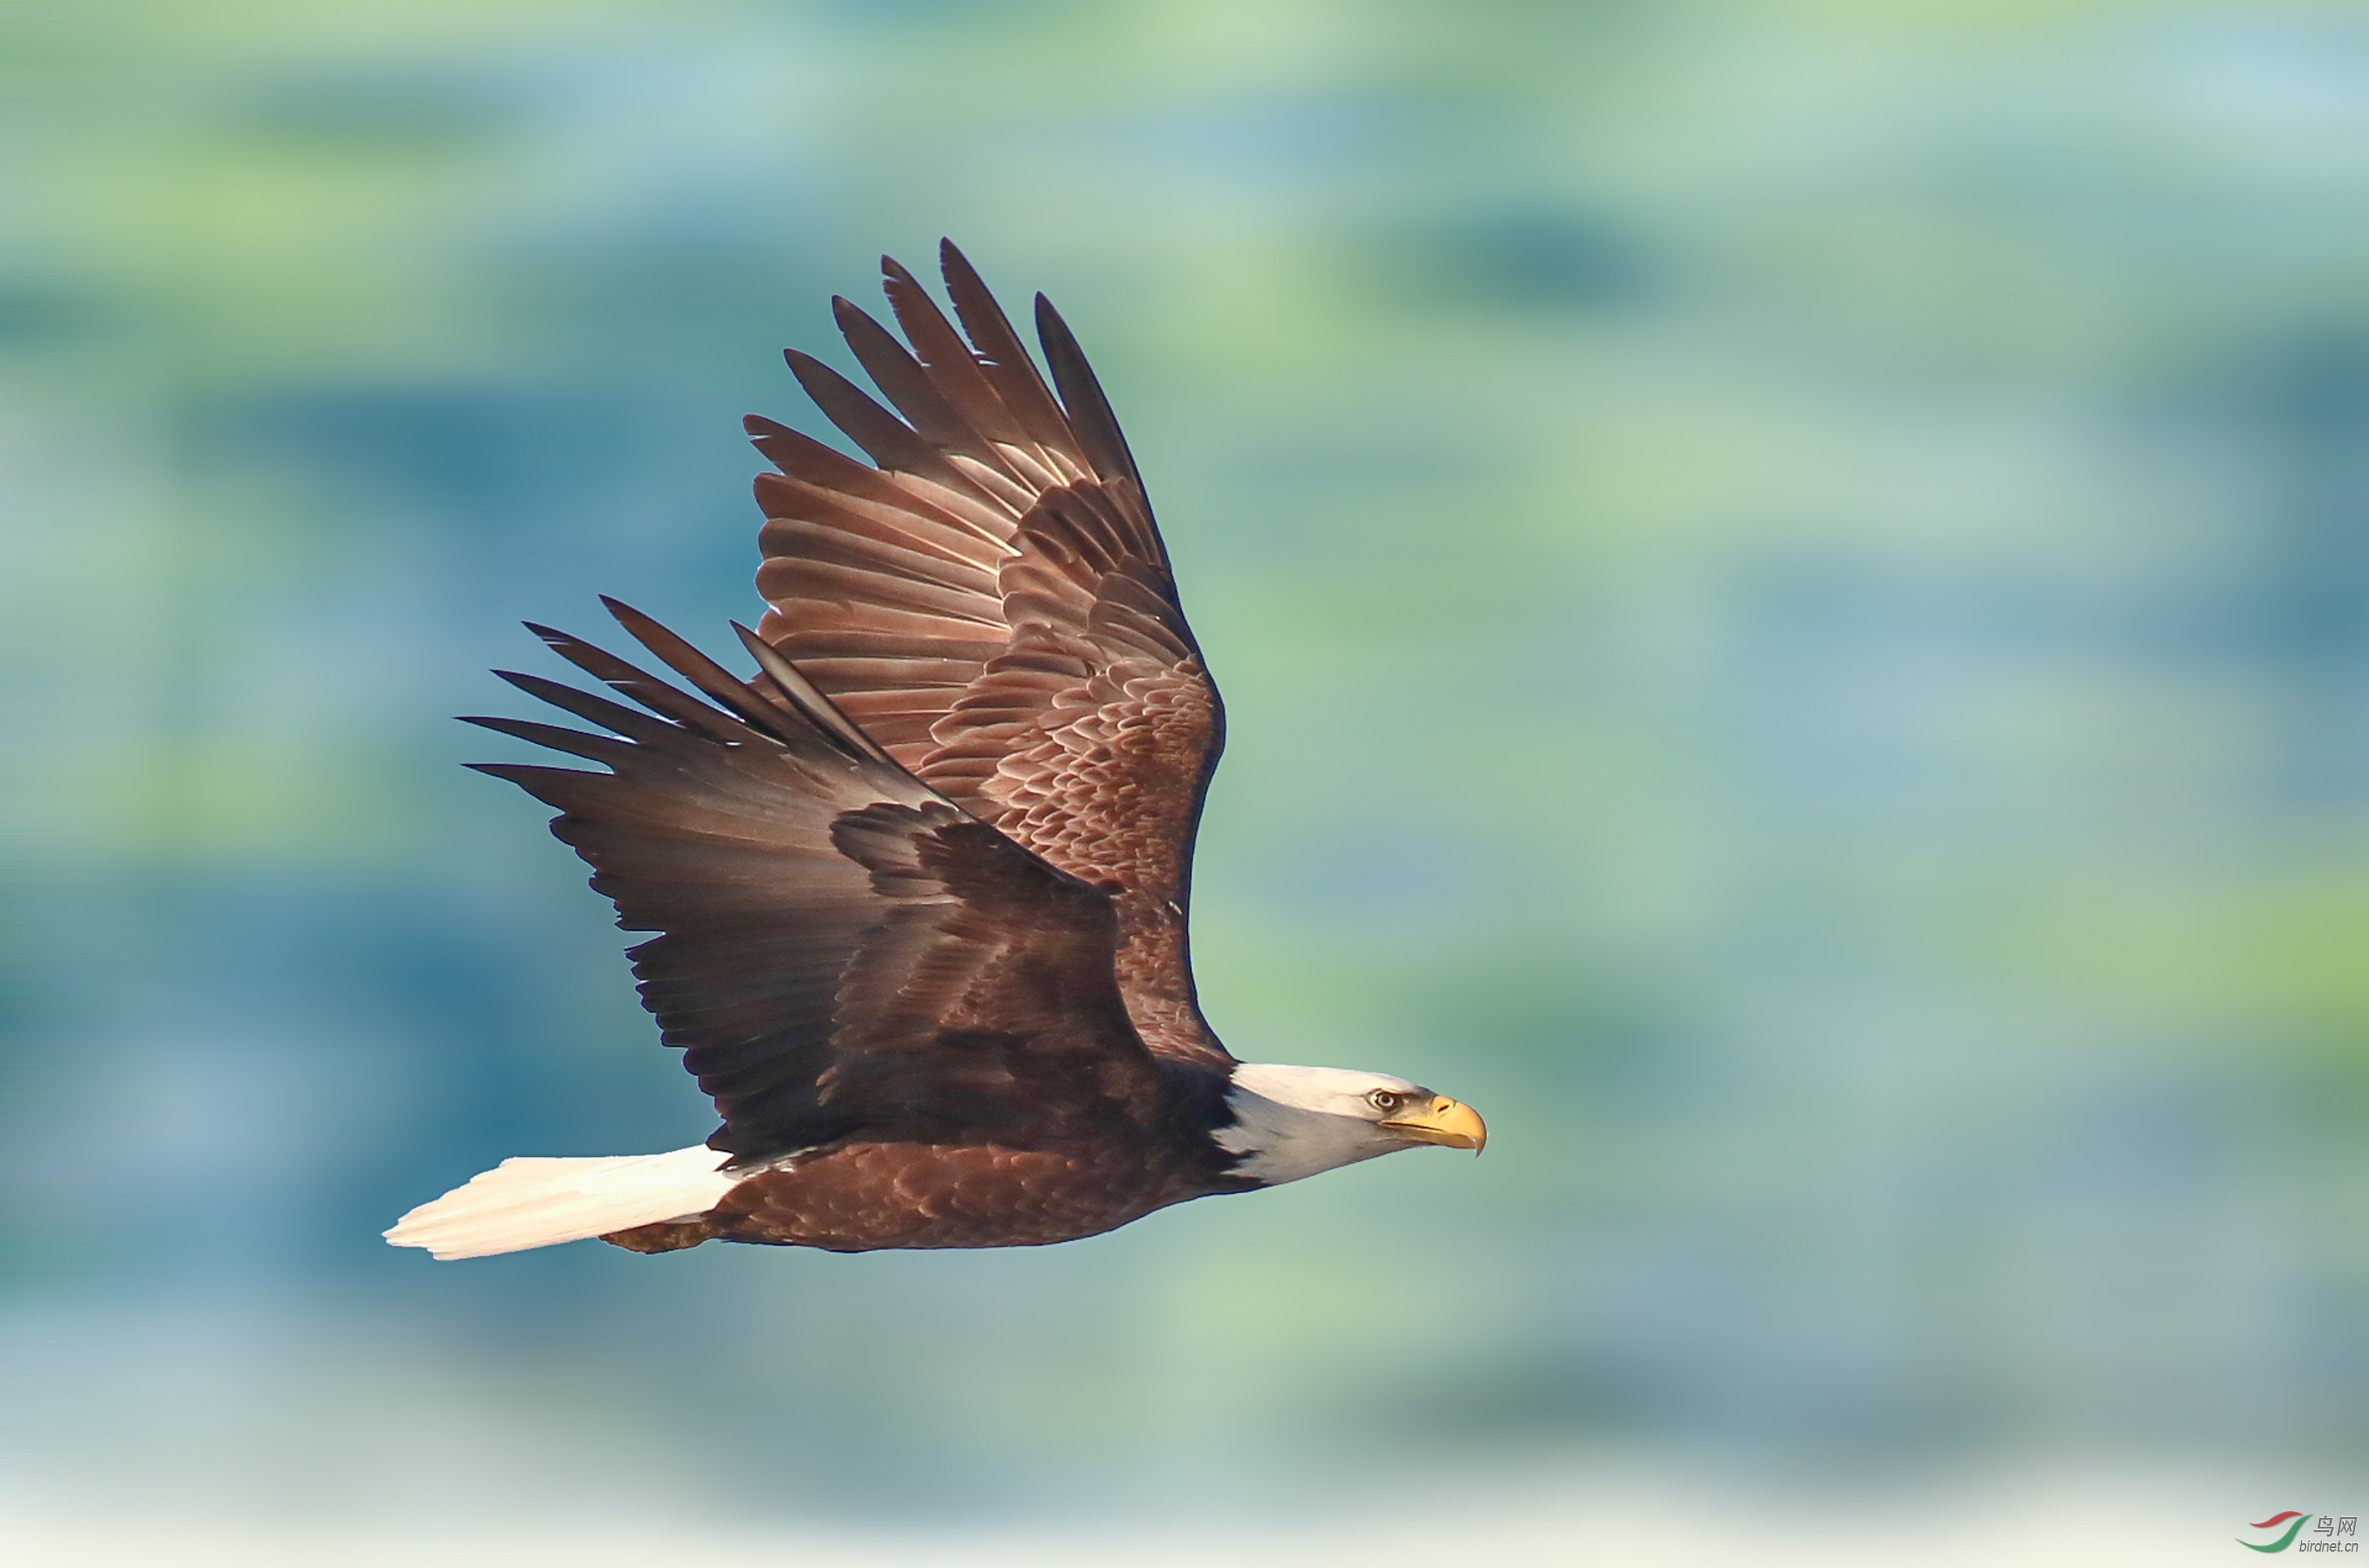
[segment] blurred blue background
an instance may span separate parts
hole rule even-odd
[[[31,1555],[295,1561],[512,1538],[588,1562],[600,1532],[812,1531],[850,1562],[908,1531],[969,1544],[1056,1528],[1142,1548],[1213,1519],[1373,1531],[1448,1497],[1503,1562],[1718,1513],[1745,1557],[1844,1501],[1956,1496],[1951,1519],[2082,1521],[2096,1547],[2191,1506],[2211,1548],[2275,1507],[2359,1507],[2369,1410],[2369,17],[2350,5],[2110,3],[890,3],[52,4],[14,9],[0,57],[8,188],[0,210],[0,1530]],[[713,1125],[636,1004],[607,912],[530,799],[457,766],[501,746],[448,715],[520,709],[486,667],[552,668],[519,619],[600,632],[596,591],[619,592],[717,649],[756,610],[747,410],[818,429],[774,350],[830,346],[830,293],[872,302],[879,250],[922,268],[947,233],[1014,305],[1047,290],[1082,336],[1135,443],[1232,719],[1198,863],[1196,956],[1212,1022],[1241,1056],[1397,1070],[1474,1102],[1493,1123],[1485,1161],[1408,1156],[1051,1251],[853,1258],[722,1246],[652,1260],[591,1245],[449,1266],[377,1241],[393,1216],[505,1156],[666,1150]]]

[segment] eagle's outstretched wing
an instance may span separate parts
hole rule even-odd
[[[809,356],[789,351],[791,368],[825,414],[878,465],[871,468],[772,420],[750,418],[754,443],[782,470],[755,483],[766,520],[758,587],[770,604],[759,632],[885,750],[933,790],[1070,874],[1116,891],[1120,977],[1136,1025],[1157,1053],[1227,1064],[1196,1011],[1186,948],[1186,912],[1194,830],[1222,740],[1222,708],[1184,616],[1139,477],[1106,402],[1067,326],[1040,294],[1036,323],[1058,400],[977,274],[949,242],[941,248],[945,281],[968,345],[906,269],[884,257],[887,296],[911,348],[843,298],[833,308],[852,349],[897,413]]]
[[[498,717],[468,721],[608,766],[607,773],[520,764],[476,764],[559,809],[551,830],[595,868],[592,887],[615,900],[621,927],[661,933],[630,951],[644,1001],[725,1117],[710,1145],[747,1160],[826,1145],[859,1132],[876,1139],[1040,1147],[1141,1132],[1161,1112],[1162,1070],[1133,1030],[1114,974],[1116,921],[1110,894],[1048,864],[920,783],[820,698],[780,656],[745,629],[741,636],[772,679],[762,692],[738,680],[644,615],[609,601],[625,629],[715,705],[566,634],[532,626],[561,655],[648,711],[645,713],[543,678],[502,671],[513,685],[611,732],[608,736]]]

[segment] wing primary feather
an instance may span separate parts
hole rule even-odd
[[[881,259],[884,292],[918,360],[928,369],[933,381],[974,429],[991,441],[1018,444],[1029,443],[1032,439],[1004,405],[971,351],[934,302],[910,271],[886,255]]]
[[[1106,479],[1124,478],[1135,484],[1139,500],[1143,502],[1144,489],[1129,449],[1110,405],[1073,334],[1045,294],[1036,295],[1035,307],[1039,340],[1070,422],[1096,473]]]
[[[798,714],[829,731],[852,751],[893,768],[900,764],[850,719],[797,670],[794,663],[750,628],[735,621],[729,624],[762,670],[782,690]]]
[[[883,469],[917,475],[964,493],[977,494],[978,487],[920,434],[830,366],[802,351],[785,349],[784,356],[804,390],[832,423]]]
[[[833,296],[833,316],[854,356],[884,395],[918,434],[939,448],[958,452],[1001,470],[1006,465],[990,442],[981,437],[937,387],[923,366],[878,321],[843,297]]]
[[[634,752],[635,744],[628,740],[595,735],[544,723],[490,715],[462,715],[459,721],[559,751],[612,766]]]
[[[1050,449],[1066,449],[1074,443],[1066,420],[1006,316],[973,267],[950,240],[941,240],[941,264],[945,282],[958,317],[980,357],[981,370],[1001,400],[1037,443]]]
[[[532,764],[464,762],[463,767],[514,784],[531,795],[564,813],[571,812],[585,801],[580,787],[588,781],[605,781],[611,776],[587,773],[580,770]]]
[[[601,648],[563,632],[528,622],[526,627],[563,658],[661,716],[727,741],[740,738],[740,730],[727,716]]]
[[[688,681],[758,731],[789,745],[798,738],[795,730],[784,728],[781,711],[690,644],[648,616],[610,596],[601,595],[601,603],[636,641]]]
[[[664,746],[681,738],[685,727],[635,710],[548,678],[521,672],[497,670],[492,673],[527,694],[644,745]],[[726,738],[730,730],[708,731],[717,739]],[[715,715],[719,726],[723,724],[722,715]]]

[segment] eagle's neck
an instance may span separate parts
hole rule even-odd
[[[1211,1136],[1219,1148],[1238,1158],[1231,1173],[1268,1186],[1291,1182],[1386,1153],[1402,1145],[1379,1130],[1371,1118],[1356,1114],[1359,1095],[1374,1078],[1331,1069],[1243,1063],[1233,1068],[1225,1100],[1233,1120],[1214,1128]]]

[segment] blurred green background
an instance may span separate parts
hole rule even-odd
[[[1859,1502],[1994,1475],[2197,1475],[2213,1539],[2274,1508],[2369,1504],[2237,1484],[2359,1472],[2369,1406],[2369,14],[2353,6],[2023,0],[1904,6],[1313,1],[34,4],[0,41],[0,1540],[233,1540],[298,1528],[356,1551],[406,1529],[740,1528],[1170,1531],[1184,1518],[1363,1519],[1442,1496]],[[1211,1020],[1241,1056],[1401,1071],[1477,1104],[1496,1139],[1480,1163],[1412,1155],[1051,1251],[852,1258],[721,1246],[655,1260],[590,1245],[450,1266],[379,1243],[393,1216],[505,1156],[672,1149],[713,1125],[636,1005],[607,914],[531,800],[456,766],[503,747],[447,715],[520,709],[486,667],[552,668],[519,619],[601,632],[595,592],[619,592],[719,650],[757,605],[746,410],[818,429],[774,350],[830,346],[830,293],[873,302],[879,250],[922,268],[946,233],[1015,306],[1046,289],[1082,336],[1136,445],[1232,720],[1200,855],[1196,951]]]

